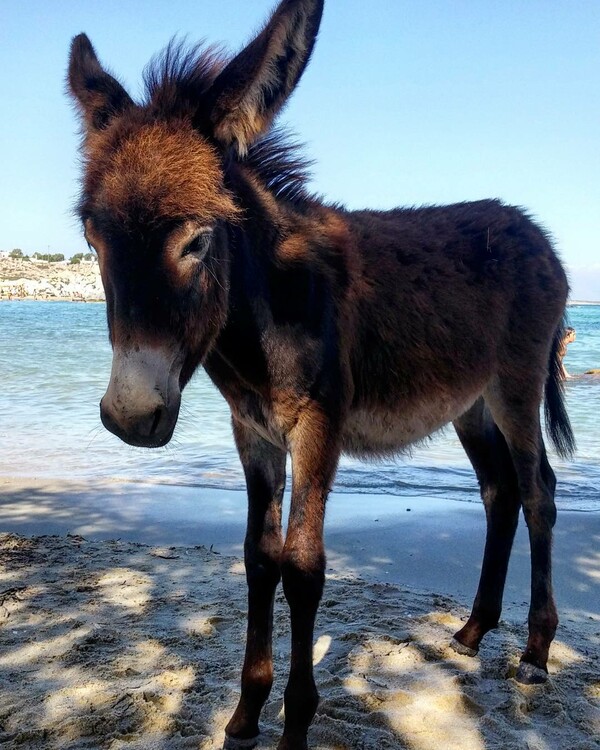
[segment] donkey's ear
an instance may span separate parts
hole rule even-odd
[[[225,146],[233,146],[241,154],[245,153],[249,145],[267,130],[297,84],[311,56],[322,16],[324,0],[282,0],[270,20],[258,36],[229,63],[219,75],[210,90],[208,115],[213,136]]]
[[[120,83],[103,69],[100,64],[91,43],[85,34],[80,34],[73,39],[71,46],[68,75],[68,82],[71,93],[78,103],[83,119],[88,130],[99,130],[105,128],[111,119],[135,104]]]

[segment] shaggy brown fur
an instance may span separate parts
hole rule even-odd
[[[194,219],[207,224],[222,220],[233,220],[239,212],[231,197],[223,188],[223,177],[218,156],[213,148],[199,137],[186,120],[166,123],[152,123],[132,128],[127,132],[120,128],[96,135],[89,143],[89,161],[95,168],[87,170],[86,192],[95,195],[96,209],[118,218],[125,223],[134,220],[139,224],[146,224],[158,217],[162,220],[177,220]]]
[[[147,100],[136,105],[115,79],[103,70],[86,36],[74,39],[68,77],[84,123],[85,172],[79,210],[88,238],[98,253],[106,293],[109,330],[114,349],[113,370],[100,412],[105,426],[130,444],[158,447],[170,440],[178,417],[181,391],[201,364],[231,407],[234,436],[247,481],[249,508],[245,555],[249,595],[248,633],[240,702],[227,728],[226,747],[251,746],[259,732],[258,720],[272,684],[271,630],[275,588],[282,579],[292,623],[291,669],[285,695],[285,728],[278,750],[304,750],[318,699],[312,673],[312,646],[315,617],[324,583],[323,525],[326,501],[341,452],[372,458],[399,453],[451,421],[477,473],[489,526],[480,583],[470,619],[455,637],[455,648],[473,655],[486,632],[498,625],[509,555],[521,508],[527,521],[531,545],[532,585],[528,641],[517,676],[523,682],[544,681],[557,619],[551,584],[551,547],[556,483],[542,439],[538,407],[545,399],[548,433],[564,456],[574,448],[560,383],[560,344],[568,281],[545,233],[520,210],[492,200],[443,207],[353,212],[323,204],[305,190],[307,166],[284,135],[266,132],[300,78],[311,54],[323,8],[322,0],[283,0],[264,29],[240,54],[229,61],[211,51],[186,53],[172,44],[147,74]],[[290,518],[284,540],[280,523],[287,453],[293,464]]]

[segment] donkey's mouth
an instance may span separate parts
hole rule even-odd
[[[126,443],[135,447],[152,448],[160,448],[167,444],[172,438],[177,421],[179,408],[169,409],[162,405],[157,406],[154,410],[145,414],[137,414],[133,416],[126,416],[121,414],[119,419],[115,418],[114,411],[109,408],[103,399],[100,405],[101,421],[105,428]]]

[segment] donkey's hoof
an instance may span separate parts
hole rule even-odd
[[[255,748],[257,746],[259,738],[258,736],[250,739],[240,739],[232,737],[226,734],[223,746],[223,750],[247,750],[251,748]]]
[[[458,654],[467,656],[471,657],[475,657],[478,653],[478,649],[474,649],[461,643],[455,638],[453,638],[450,643],[451,648]]]
[[[515,676],[515,678],[519,683],[527,685],[542,684],[548,680],[548,674],[545,670],[530,663],[521,661]]]

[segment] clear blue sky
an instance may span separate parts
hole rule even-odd
[[[574,298],[600,298],[600,1],[589,0],[326,0],[324,22],[312,62],[282,120],[295,130],[316,162],[313,187],[327,198],[354,207],[387,207],[496,197],[528,208],[552,233],[571,274]],[[102,61],[125,82],[134,96],[139,93],[142,67],[174,34],[224,43],[234,52],[262,22],[274,3],[268,0],[0,0],[0,250],[49,251],[70,254],[87,249],[70,211],[77,191],[77,121],[63,90],[69,38],[83,30],[90,36]]]

